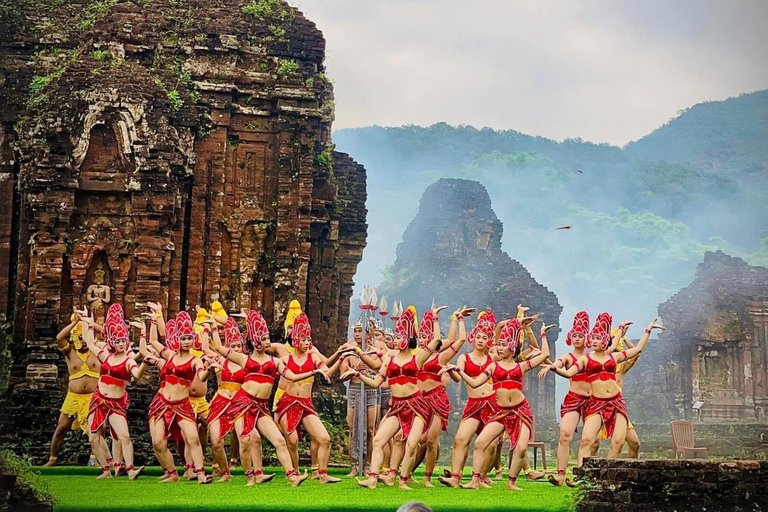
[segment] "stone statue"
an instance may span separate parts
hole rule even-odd
[[[89,306],[89,310],[93,312],[94,318],[99,325],[103,325],[105,318],[107,308],[111,301],[111,291],[109,287],[104,281],[106,273],[102,263],[99,263],[94,273],[94,283],[88,286],[86,293],[86,300]]]

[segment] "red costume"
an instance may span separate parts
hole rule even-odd
[[[300,397],[284,393],[277,405],[276,414],[279,421],[283,416],[287,416],[287,430],[286,434],[290,434],[296,430],[304,417],[318,415],[313,405],[311,397]],[[308,353],[306,361],[300,366],[294,361],[293,354],[288,356],[288,360],[286,367],[294,373],[299,374],[311,371],[315,369],[314,361],[311,353]],[[296,329],[296,324],[294,324],[294,333]]]
[[[469,398],[462,415],[462,420],[470,418],[479,421],[477,432],[478,434],[482,429],[499,411],[497,404],[495,392],[487,397],[479,398]],[[495,317],[491,311],[488,311],[479,316],[477,326],[471,331],[470,338],[473,340],[475,333],[480,332],[484,333],[492,341],[495,329]],[[474,363],[469,354],[464,354],[464,372],[470,377],[475,378],[484,372],[493,361],[487,354],[484,361],[481,365]]]
[[[122,387],[124,391],[122,396],[118,398],[110,398],[103,395],[98,388],[93,394],[89,406],[89,416],[94,415],[90,430],[93,434],[107,423],[110,414],[117,414],[127,419],[127,410],[129,406],[130,400],[125,388],[130,383],[132,376],[127,366],[129,361],[135,364],[132,360],[126,359],[114,365],[110,364],[109,360],[115,349],[115,342],[119,339],[128,339],[128,331],[124,321],[122,307],[118,304],[113,304],[109,309],[105,319],[104,328],[106,336],[108,355],[101,364],[99,382],[109,385],[116,385]],[[117,437],[115,431],[111,430],[113,439]]]
[[[220,436],[224,437],[232,430],[234,418],[230,410],[233,399],[235,395],[227,397],[217,392],[210,404],[209,419],[209,427],[218,418]],[[229,390],[232,392],[239,392],[244,381],[245,370],[241,368],[233,373],[229,367],[230,363],[227,359],[223,365],[220,376],[221,381],[220,388]],[[228,317],[224,327],[225,346],[229,347],[234,340],[245,342],[236,322],[232,317]]]
[[[194,411],[188,397],[174,401],[170,401],[161,393],[159,399],[159,403],[153,419],[156,421],[162,418],[165,426],[164,438],[172,437],[175,441],[182,441],[183,439],[179,425],[181,421],[187,420],[195,423],[196,420]],[[165,381],[169,384],[186,386],[190,387],[195,374],[192,364],[195,358],[192,358],[184,364],[178,365],[174,362],[175,355],[165,363],[164,368],[166,372]]]
[[[524,423],[529,428],[529,441],[533,431],[533,416],[528,400],[524,399],[519,403],[510,407],[499,406],[499,411],[497,415],[490,419],[490,422],[498,422],[503,424],[510,440],[510,450],[514,449],[517,444],[521,428]],[[510,370],[503,369],[497,362],[492,377],[494,385],[494,389],[513,389],[522,390],[523,384],[523,374],[521,365],[518,363]]]
[[[629,424],[627,408],[621,392],[612,397],[600,398],[592,395],[586,411],[586,418],[599,414],[603,425],[602,432],[603,439],[611,438],[614,430],[617,414],[623,415]],[[597,380],[616,380],[616,362],[611,354],[605,363],[597,362],[587,354],[587,365],[584,371],[587,381],[591,383]],[[606,313],[601,313],[597,319],[590,336],[599,335],[601,339],[601,348],[605,349],[609,347],[612,317]],[[626,358],[626,351],[622,352]]]
[[[243,417],[243,435],[249,435],[254,429],[258,420],[261,416],[270,417],[268,399],[260,399],[248,393],[242,387],[232,398],[228,413],[233,424],[238,418]],[[243,382],[257,382],[272,385],[278,376],[277,368],[274,357],[270,356],[269,360],[261,364],[249,357],[243,372],[244,376]]]
[[[150,404],[148,411],[148,417],[151,423],[162,413],[163,406],[163,402],[161,398],[162,392],[165,385],[166,371],[166,365],[164,362],[159,373],[159,388],[157,392],[154,396]],[[166,346],[170,348],[173,345],[178,349],[175,338],[175,319],[172,318],[167,320],[165,324],[166,336]]]
[[[423,382],[431,380],[439,384],[429,391],[423,393],[424,398],[432,410],[434,415],[436,415],[442,419],[442,430],[447,432],[447,426],[452,409],[450,401],[442,384],[442,378],[438,373],[443,367],[439,362],[439,353],[429,359],[422,367],[418,375],[418,380]]]
[[[408,438],[414,419],[419,416],[424,422],[425,426],[430,425],[434,413],[421,392],[417,392],[407,397],[392,396],[391,404],[385,418],[396,417],[400,424],[403,438]],[[390,358],[387,370],[387,376],[390,386],[397,385],[417,384],[420,371],[416,362],[416,357],[412,356],[410,360],[401,366],[394,362],[394,357]],[[401,342],[401,351],[404,343],[406,348],[409,339],[413,338],[415,334],[416,320],[414,310],[409,307],[401,315],[396,326],[395,333],[403,338]]]

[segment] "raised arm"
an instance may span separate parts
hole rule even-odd
[[[444,365],[451,361],[459,352],[466,341],[467,337],[466,328],[464,319],[477,310],[474,308],[467,308],[464,306],[455,312],[451,319],[451,329],[453,329],[455,324],[457,324],[458,337],[459,338],[449,344],[448,349],[440,353],[439,360],[440,364]],[[449,332],[449,341],[450,339],[450,330]],[[455,377],[451,375],[453,379]]]
[[[618,348],[619,344],[621,340],[626,334],[630,325],[634,322],[622,321],[619,326],[616,330],[616,334],[613,336],[611,346],[605,351],[609,354],[614,353]]]
[[[157,322],[159,335],[165,338],[166,334],[165,323],[162,310],[162,305],[158,302],[149,302],[145,305],[151,310],[153,316],[153,320]]]
[[[74,315],[74,320],[67,325],[57,334],[56,338],[57,346],[58,350],[65,354],[67,354],[71,348],[71,345],[69,341],[69,336],[71,332],[75,327],[80,320],[76,312]]]
[[[666,328],[662,325],[657,323],[658,318],[654,318],[654,320],[649,324],[644,333],[635,347],[615,354],[613,356],[618,363],[638,356],[644,349],[650,337],[651,332],[655,329],[666,330]]]
[[[432,354],[434,354],[437,346],[441,339],[439,328],[439,321],[438,316],[440,311],[448,308],[445,306],[437,307],[433,305],[432,307],[433,319],[433,337],[427,345],[426,350],[419,350],[415,357],[417,366],[420,368]]]
[[[203,358],[195,357],[194,363],[193,363],[196,375],[201,382],[205,383],[210,378],[211,374],[210,370],[211,366],[209,360],[204,357]]]
[[[546,336],[546,332],[556,326],[555,324],[547,325],[542,322],[541,331],[540,329],[541,345],[541,353],[528,360],[526,364],[522,365],[522,370],[524,373],[537,367],[549,358],[550,352]]]

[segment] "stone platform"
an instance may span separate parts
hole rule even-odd
[[[688,460],[661,459],[657,460],[638,460],[587,458],[582,469],[576,470],[578,475],[584,480],[584,496],[575,509],[580,512],[595,512],[708,511],[747,511],[768,510],[768,461],[734,460],[730,461]]]

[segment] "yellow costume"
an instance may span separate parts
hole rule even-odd
[[[68,391],[63,404],[60,410],[63,414],[74,418],[72,426],[72,430],[81,430],[86,433],[88,433],[87,420],[92,393],[80,394]],[[82,361],[82,366],[77,372],[71,373],[68,380],[72,381],[85,376],[97,379],[100,377],[99,372],[91,369],[87,363],[90,351],[83,354],[78,350],[83,347],[82,334],[82,324],[78,323],[70,332],[70,343],[74,348],[74,352],[78,358]],[[75,319],[73,314],[71,321]]]
[[[623,363],[618,363],[616,366],[616,372],[618,373],[622,371],[622,367],[626,365],[625,373],[629,371],[634,365],[637,359],[637,357],[632,361],[627,360]],[[624,350],[624,343],[626,340],[626,336],[622,336],[617,345],[617,351],[621,352],[620,351]],[[627,429],[630,430],[634,429],[632,422],[628,419]],[[614,336],[618,333],[618,328],[615,328],[611,331],[611,335]],[[619,386],[623,393],[622,385]]]

